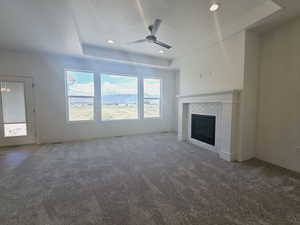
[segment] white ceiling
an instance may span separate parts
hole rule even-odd
[[[165,57],[178,57],[182,49],[203,46],[216,32],[216,24],[221,27],[221,31],[242,19],[251,12],[263,6],[268,0],[220,0],[221,8],[216,15],[208,11],[210,0],[25,0],[0,0],[0,48],[11,49],[27,49],[74,55],[82,55],[81,43],[99,46],[105,46],[124,49],[141,53],[158,55],[159,48],[147,43],[136,45],[126,45],[125,43],[142,38],[148,34],[146,27],[157,18],[164,20],[157,36],[162,40],[173,45],[173,49],[164,53]],[[275,0],[282,4],[287,4],[289,8],[295,9],[296,4],[300,10],[300,0]],[[109,39],[113,39],[117,43],[112,46],[105,42]]]
[[[281,6],[282,9],[275,13],[271,16],[267,17],[264,19],[254,24],[254,30],[258,32],[265,32],[291,19],[300,15],[300,1],[298,0],[273,0],[273,2],[280,6]]]
[[[157,53],[160,48],[147,43],[127,46],[125,43],[143,38],[148,34],[147,25],[153,23],[154,19],[159,18],[164,20],[157,36],[162,40],[175,46],[170,52],[172,56],[179,43],[190,39],[189,35],[196,37],[201,41],[201,37],[205,37],[206,35],[214,30],[214,18],[212,13],[208,11],[210,0],[124,0],[120,1],[104,0],[97,0],[89,1],[87,5],[85,1],[77,0],[73,0],[73,7],[76,21],[78,22],[79,31],[83,42],[96,45],[106,45],[106,40],[111,39],[115,40],[118,46],[135,51],[140,51],[152,53]],[[265,0],[227,0],[222,2],[222,9],[219,13],[221,26],[232,23],[236,18],[240,18],[243,14],[263,3]]]

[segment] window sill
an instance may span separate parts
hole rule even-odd
[[[161,117],[146,117],[148,118],[144,118],[144,120],[159,120],[163,118]]]
[[[104,120],[99,121],[105,123],[110,122],[115,122],[130,121],[139,121],[142,119],[138,118],[134,118],[136,119],[119,119],[105,120]]]
[[[164,118],[162,117],[148,117],[150,118],[146,118],[140,119],[142,118],[130,119],[120,119],[104,120],[87,120],[71,121],[66,121],[68,125],[69,124],[87,124],[100,123],[98,124],[104,123],[108,123],[123,122],[144,121],[158,120],[162,120]]]
[[[81,120],[71,121],[67,120],[67,122],[66,120],[67,124],[73,124],[80,123],[78,124],[87,123],[93,123],[98,121],[94,120]]]
[[[5,136],[2,138],[7,139],[20,138],[24,138],[29,136],[27,135],[22,135],[18,136]]]

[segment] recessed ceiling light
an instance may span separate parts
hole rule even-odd
[[[160,50],[159,53],[163,54],[165,52],[162,50]]]
[[[114,41],[112,40],[107,40],[107,43],[110,44],[114,44]]]
[[[212,12],[213,12],[217,11],[220,7],[220,4],[216,3],[212,3],[210,6],[209,10]]]

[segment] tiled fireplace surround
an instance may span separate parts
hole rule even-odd
[[[178,105],[179,109],[178,124],[178,139],[181,141],[187,141],[200,147],[217,152],[222,159],[229,161],[235,161],[237,157],[238,128],[239,114],[239,101],[240,91],[236,90],[222,92],[201,94],[197,95],[182,96],[178,96]],[[191,114],[212,115],[216,116],[216,142],[215,146],[212,146],[200,141],[191,138]]]

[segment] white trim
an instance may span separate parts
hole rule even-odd
[[[2,124],[25,124],[29,122],[24,121],[22,122],[6,122]]]
[[[144,81],[148,79],[157,80],[161,81],[160,82],[160,97],[158,98],[160,102],[159,103],[159,116],[157,117],[145,117],[144,112],[143,110],[143,120],[144,118],[145,120],[152,119],[162,119],[164,117],[163,103],[164,95],[163,90],[164,92],[163,84],[164,86],[164,82],[162,77],[152,76],[143,76],[143,80],[142,84],[143,88],[143,108],[144,110],[144,103],[145,99],[144,94]]]
[[[215,148],[215,146],[210,145],[206,143],[200,141],[192,138],[190,137],[189,136],[188,142],[201,148],[203,148],[213,152],[218,152]]]
[[[101,74],[99,73],[95,73],[94,78],[94,96],[95,94],[94,101],[94,121],[99,122],[101,122],[102,114],[102,109],[101,111],[102,106],[102,102],[101,89],[102,91],[101,82]]]
[[[184,98],[199,97],[205,96],[220,95],[229,94],[233,94],[237,92],[241,92],[241,90],[236,89],[234,90],[227,90],[216,92],[209,92],[196,94],[188,95],[179,95],[175,96],[178,98]]]
[[[138,82],[139,87],[138,88],[138,101],[139,107],[138,105],[139,109],[139,118],[140,120],[144,120],[145,119],[144,116],[144,87],[143,82],[144,84],[144,78],[140,76]]]
[[[65,94],[66,115],[66,122],[69,123],[75,123],[80,122],[78,123],[90,122],[94,122],[95,120],[95,75],[96,73],[91,71],[85,70],[81,70],[67,69],[65,68],[64,70]],[[87,73],[93,74],[94,90],[94,96],[69,96],[68,93],[67,74],[68,72],[72,72]],[[70,120],[69,115],[69,98],[93,98],[93,119],[91,120]]]
[[[128,121],[138,121],[141,119],[137,119],[133,118],[131,119],[118,119],[106,120],[102,120],[101,123],[108,123],[113,122]]]
[[[66,110],[65,114],[66,122],[70,124],[79,123],[93,123],[95,122],[104,123],[122,121],[150,120],[159,120],[163,119],[164,115],[164,106],[163,102],[165,97],[164,89],[164,77],[160,75],[154,75],[134,73],[131,74],[119,72],[98,71],[79,69],[67,67],[64,70],[65,94],[65,100]],[[101,77],[102,75],[123,76],[136,77],[138,81],[138,100],[137,102],[138,118],[128,119],[102,120],[102,82]],[[94,82],[94,96],[69,96],[68,93],[67,76],[67,72],[75,72],[88,73],[93,74]],[[160,117],[144,117],[144,79],[156,79],[160,81],[160,99],[159,97],[160,105]],[[94,100],[94,116],[93,120],[69,120],[69,97],[73,97],[93,98]]]
[[[221,114],[217,113],[216,120],[216,140],[215,149],[219,154],[219,156],[223,159],[230,161],[236,160],[236,151],[238,139],[238,126],[237,126],[239,119],[239,103],[240,91],[236,90],[223,92],[213,93],[209,93],[197,95],[187,96],[179,98],[178,123],[178,140],[183,141],[189,141],[193,143],[195,142],[190,138],[190,133],[189,129],[190,119],[189,104],[203,104],[220,103],[220,113]],[[211,148],[201,143],[201,147],[206,149],[213,150]]]

